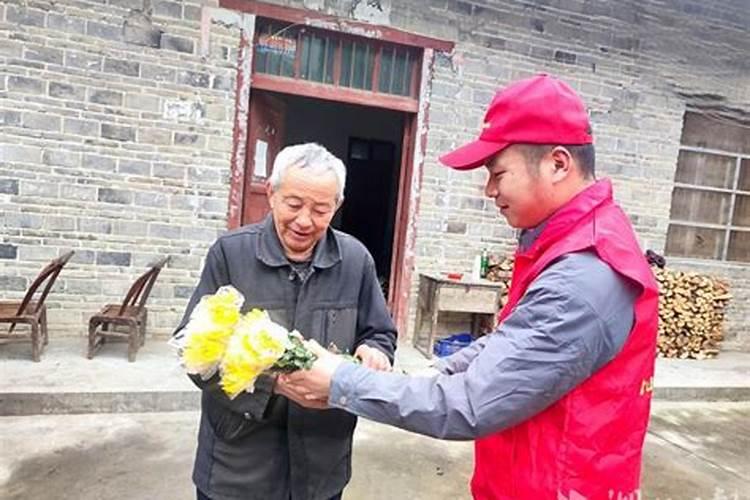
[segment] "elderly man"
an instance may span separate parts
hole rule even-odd
[[[322,397],[329,405],[381,422],[441,438],[476,440],[475,469],[471,487],[474,498],[485,500],[516,499],[640,499],[639,482],[642,446],[648,421],[655,353],[658,296],[656,283],[625,214],[613,201],[611,183],[594,179],[594,151],[588,117],[583,102],[567,84],[544,74],[513,84],[498,92],[490,105],[479,138],[440,159],[451,168],[466,170],[484,166],[488,172],[485,191],[511,226],[522,229],[508,302],[500,314],[497,330],[437,365],[441,373],[430,378],[378,373],[318,350],[320,358],[312,370],[295,372],[280,381],[293,398],[320,407]]]
[[[396,332],[377,281],[373,259],[363,245],[350,236],[328,227],[343,199],[346,171],[342,162],[316,143],[286,147],[277,155],[267,189],[271,213],[263,222],[242,227],[219,238],[209,250],[199,283],[190,300],[178,331],[185,326],[193,309],[203,295],[214,293],[221,286],[231,284],[245,296],[245,308],[256,307],[266,309],[274,320],[324,345],[332,344],[361,358],[363,365],[378,370],[390,369],[395,347]],[[255,391],[230,400],[220,390],[217,377],[206,382],[192,378],[203,391],[198,447],[193,476],[199,499],[231,500],[325,500],[338,498],[350,478],[352,437],[357,418],[343,411],[306,409],[288,400],[270,376],[257,381]]]

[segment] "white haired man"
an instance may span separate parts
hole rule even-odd
[[[373,259],[365,247],[354,238],[328,226],[343,200],[346,172],[343,163],[324,148],[312,143],[286,147],[277,155],[267,189],[271,213],[262,222],[248,225],[220,237],[209,250],[199,283],[191,298],[177,332],[184,327],[199,298],[229,283],[245,295],[245,308],[256,307],[266,309],[274,320],[324,345],[332,342],[343,351],[354,353],[372,369],[389,370],[396,345],[396,331],[377,281]],[[257,381],[255,392],[229,400],[220,389],[216,377],[206,382],[192,378],[203,391],[197,454],[193,473],[198,499],[317,500],[339,499],[351,473],[351,447],[356,418],[341,410],[306,409],[289,400],[270,376]]]

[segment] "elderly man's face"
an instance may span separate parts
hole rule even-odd
[[[337,209],[338,182],[334,173],[318,174],[310,174],[309,170],[292,167],[284,173],[278,188],[275,192],[269,184],[267,189],[272,215],[279,238],[286,255],[290,260],[303,261],[310,258],[316,243],[323,237]]]

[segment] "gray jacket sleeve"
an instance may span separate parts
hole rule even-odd
[[[235,412],[247,414],[257,420],[261,420],[273,391],[273,379],[267,376],[260,376],[256,382],[254,393],[243,392],[234,399],[229,399],[219,385],[220,378],[218,374],[205,381],[196,375],[189,375],[190,379],[200,388],[223,406]],[[228,273],[223,251],[218,241],[209,250],[200,280],[189,301],[182,319],[179,325],[175,330],[174,335],[187,325],[193,310],[203,296],[214,293],[222,286],[231,284]]]
[[[482,348],[473,350],[465,371],[428,377],[414,377],[393,373],[378,373],[350,363],[340,365],[332,381],[329,404],[367,418],[415,432],[446,439],[475,439],[510,427],[540,412],[592,375],[619,352],[632,326],[634,303],[640,290],[589,252],[567,256],[548,267],[531,285],[523,298],[497,331],[487,336]]]
[[[485,335],[474,341],[464,348],[459,350],[448,357],[442,358],[434,363],[434,368],[440,372],[448,375],[466,371],[471,362],[484,348],[487,341],[491,336]]]

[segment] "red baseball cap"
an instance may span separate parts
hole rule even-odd
[[[569,85],[546,74],[541,74],[531,78],[515,82],[496,93],[485,115],[482,130],[478,139],[440,157],[440,161],[447,166],[460,170],[468,170],[482,166],[493,156],[512,144],[548,144],[571,145],[591,144],[593,140],[588,115],[582,100]]]

